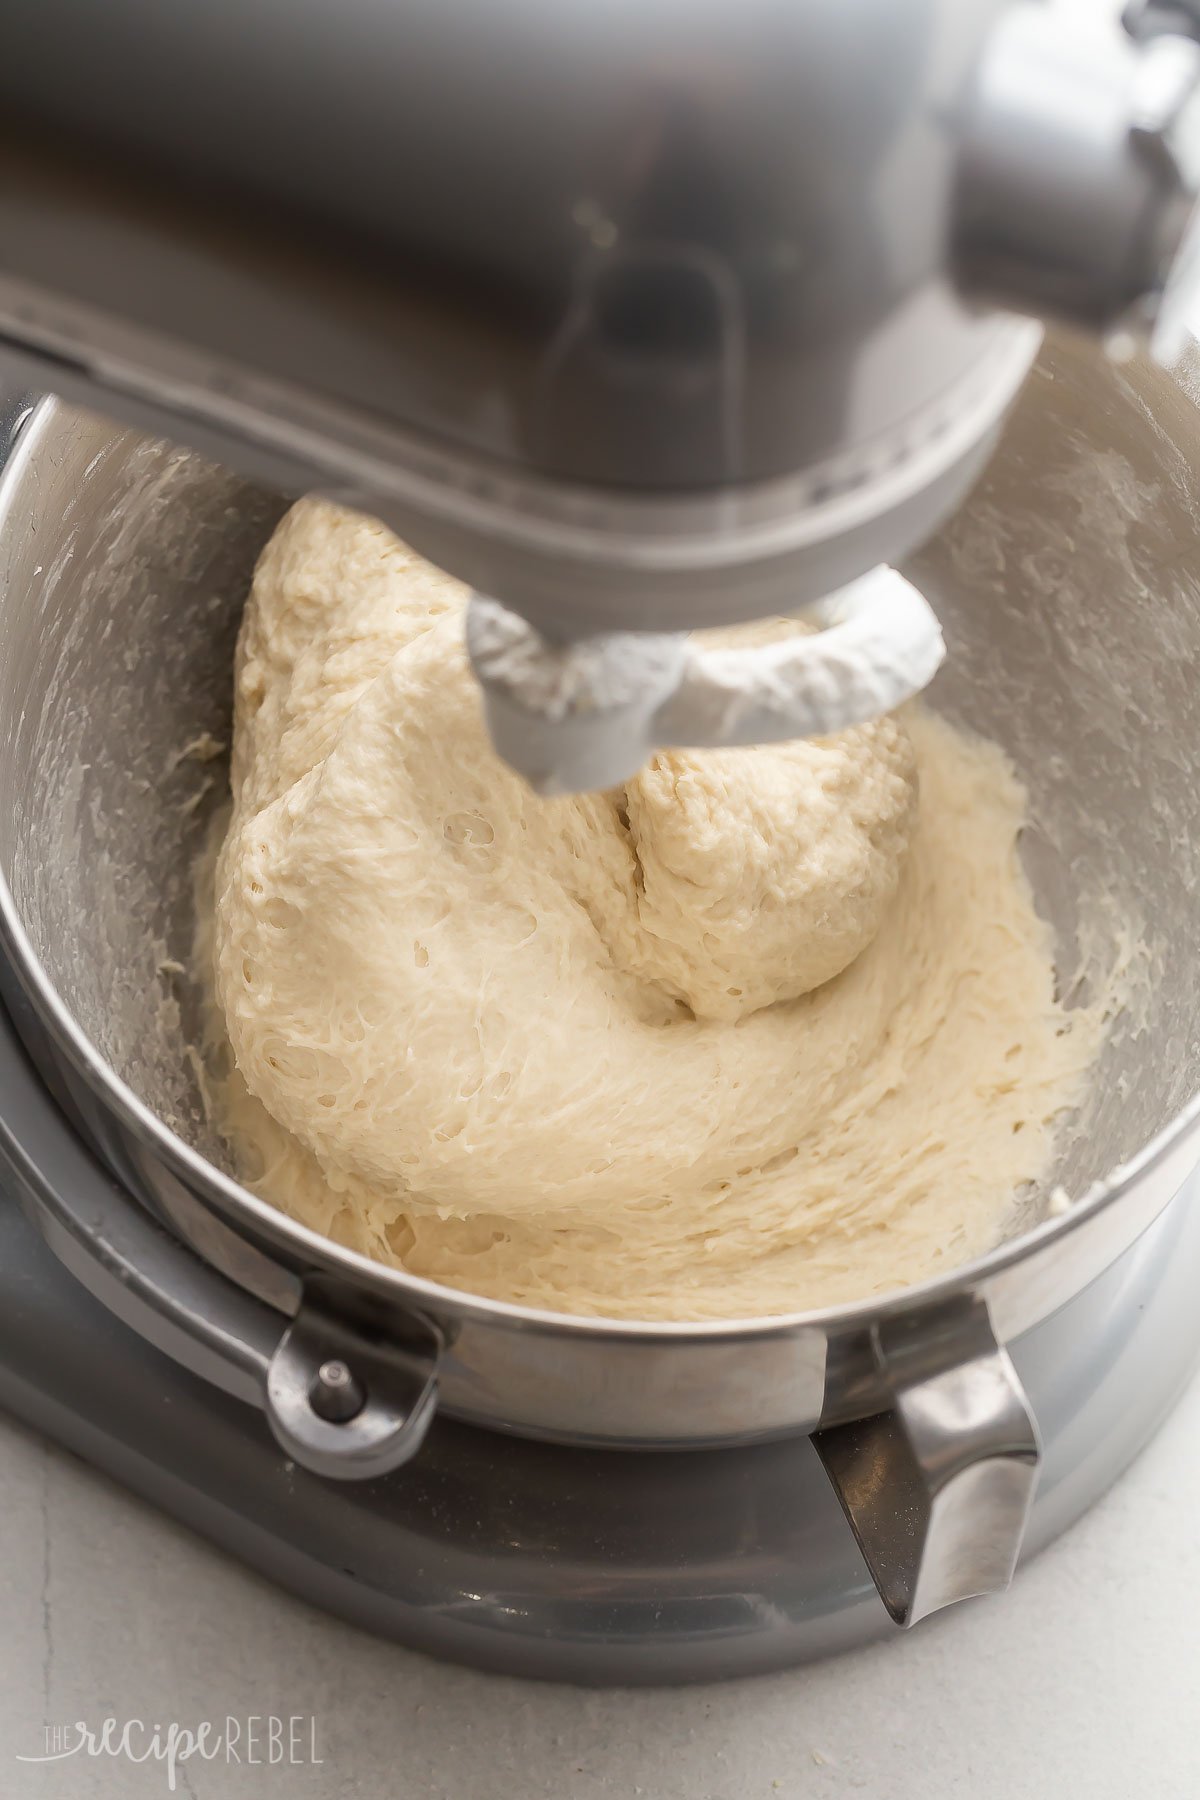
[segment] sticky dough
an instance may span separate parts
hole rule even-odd
[[[232,817],[217,868],[214,955],[218,995],[236,1066],[224,1088],[224,1120],[247,1180],[294,1217],[371,1256],[457,1288],[557,1310],[631,1318],[748,1317],[849,1300],[933,1274],[991,1245],[1003,1231],[1016,1193],[1048,1172],[1055,1116],[1078,1099],[1100,1027],[1055,1003],[1050,934],[1037,916],[1015,852],[1024,794],[1004,755],[920,710],[815,744],[661,756],[622,792],[539,801],[490,752],[462,646],[463,590],[367,519],[310,499],[293,508],[261,557],[237,656]]]

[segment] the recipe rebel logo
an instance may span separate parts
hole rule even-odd
[[[316,1765],[325,1761],[318,1751],[317,1721],[314,1715],[249,1714],[243,1717],[228,1716],[216,1721],[149,1723],[136,1718],[122,1722],[110,1716],[96,1726],[78,1720],[70,1724],[44,1726],[41,1753],[16,1755],[17,1762],[32,1764],[62,1762],[72,1758],[104,1758],[131,1763],[160,1763],[168,1792],[176,1793],[180,1767],[191,1759],[231,1764],[287,1766]]]

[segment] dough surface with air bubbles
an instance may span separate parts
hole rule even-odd
[[[946,1268],[997,1239],[1017,1188],[1046,1172],[1055,1114],[1076,1100],[1101,1027],[1090,1015],[1061,1013],[1054,999],[1052,949],[1014,855],[1024,796],[1004,756],[918,710],[816,743],[660,756],[622,791],[541,801],[491,753],[462,644],[463,591],[370,520],[312,499],[293,507],[260,560],[238,645],[232,812],[217,871],[214,929],[217,993],[237,1066],[224,1091],[225,1124],[251,1184],[302,1221],[378,1258],[455,1287],[554,1309],[629,1317],[748,1317],[854,1298]]]

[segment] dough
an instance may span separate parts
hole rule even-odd
[[[1100,1024],[1056,1005],[1049,932],[1037,916],[1015,852],[1024,795],[1003,754],[919,710],[814,744],[661,756],[621,792],[539,801],[490,752],[461,642],[463,591],[370,520],[309,499],[285,518],[257,568],[238,649],[231,819],[216,873],[216,988],[237,1067],[225,1087],[225,1122],[248,1181],[298,1219],[369,1255],[448,1285],[545,1308],[629,1318],[749,1317],[849,1300],[922,1278],[986,1248],[1001,1235],[1017,1192],[1049,1171],[1054,1118],[1078,1099]]]

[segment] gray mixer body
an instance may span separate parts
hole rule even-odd
[[[285,491],[315,487],[381,516],[444,567],[552,633],[684,628],[793,610],[920,543],[966,491],[1037,343],[1007,311],[1140,331],[1151,321],[1193,197],[1195,49],[1144,8],[1141,43],[1114,27],[1085,39],[1035,0],[842,0],[835,6],[764,0],[621,0],[586,10],[546,0],[440,0],[382,7],[365,0],[184,0],[148,10],[144,0],[11,0],[0,77],[0,337],[24,380],[185,442]]]

